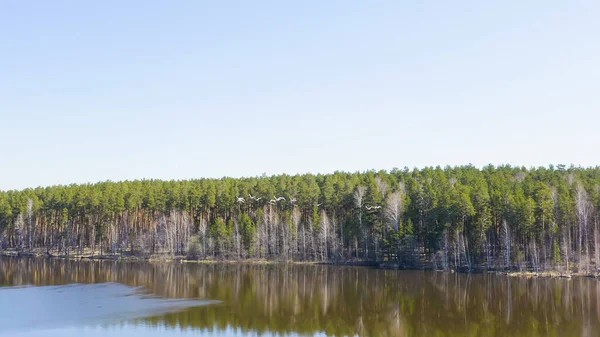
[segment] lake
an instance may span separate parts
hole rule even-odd
[[[588,278],[560,279],[539,278],[535,279],[516,278],[492,274],[458,274],[428,271],[402,271],[342,266],[287,264],[222,264],[162,263],[14,258],[0,258],[0,336],[22,337],[47,336],[267,336],[526,336],[597,336],[600,329],[600,281]]]

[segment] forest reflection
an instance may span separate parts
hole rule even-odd
[[[193,298],[221,300],[222,304],[199,307],[136,320],[131,323],[140,325],[218,331],[233,329],[244,332],[311,335],[319,332],[331,336],[586,336],[596,336],[600,328],[600,281],[588,278],[562,279],[527,279],[488,274],[456,274],[427,271],[395,271],[343,266],[276,264],[259,265],[247,264],[196,264],[124,262],[104,261],[1,258],[0,263],[0,286],[41,285],[116,282],[130,286],[143,286],[149,293],[168,298]]]

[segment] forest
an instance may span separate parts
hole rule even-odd
[[[144,180],[30,188],[22,190],[0,191],[0,250],[30,254],[35,252],[59,256],[136,257],[167,256],[191,259],[235,260],[318,261],[336,263],[363,262],[392,263],[402,268],[430,268],[448,270],[518,270],[538,271],[551,270],[593,272],[600,266],[600,167],[588,168],[562,165],[532,168],[505,165],[480,167],[468,166],[410,168],[349,173],[282,175],[241,178],[201,179],[176,181]]]

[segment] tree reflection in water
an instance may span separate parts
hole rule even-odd
[[[70,261],[51,259],[0,259],[0,286],[117,282],[130,286],[143,286],[149,293],[168,298],[192,298],[221,300],[222,304],[195,308],[137,320],[132,323],[155,326],[216,331],[231,329],[264,333],[312,335],[318,332],[333,336],[595,336],[600,329],[600,281],[586,278],[564,279],[527,279],[488,274],[455,274],[426,271],[395,271],[353,267],[314,265],[193,264],[98,261]]]

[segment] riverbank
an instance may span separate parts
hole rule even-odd
[[[600,279],[600,270],[592,271],[574,271],[556,270],[534,271],[516,271],[515,269],[501,270],[493,270],[482,268],[477,268],[467,269],[467,268],[455,270],[456,269],[443,270],[432,268],[419,268],[422,269],[434,270],[438,272],[449,273],[464,273],[468,274],[481,273],[485,273],[501,275],[505,275],[509,277],[526,278],[562,278],[569,279],[575,277],[587,277]],[[403,270],[407,270],[420,269],[418,268],[409,268],[400,266],[396,263],[381,263],[377,266],[382,269]]]
[[[261,264],[263,265],[272,264],[316,265],[321,264],[345,266],[355,266],[374,267],[380,269],[403,270],[431,270],[444,273],[460,273],[464,274],[475,273],[488,273],[518,278],[559,278],[570,279],[574,277],[584,277],[600,279],[600,271],[581,272],[577,271],[560,271],[554,270],[533,272],[529,271],[499,270],[473,269],[469,270],[465,269],[455,270],[439,270],[427,267],[417,268],[405,265],[400,266],[397,263],[366,261],[355,259],[349,260],[327,261],[303,261],[276,259],[275,260],[255,258],[250,259],[190,258],[189,256],[166,254],[153,254],[141,256],[135,255],[108,255],[98,252],[84,251],[80,253],[61,254],[55,251],[48,252],[43,250],[24,251],[8,250],[0,251],[0,256],[18,258],[18,257],[33,258],[43,258],[73,260],[102,261],[100,260],[126,261],[133,262],[140,261],[155,263],[223,264]]]
[[[600,279],[600,271],[592,272],[567,272],[547,271],[542,272],[510,272],[506,274],[510,277],[533,278],[564,278],[569,279],[573,277],[584,277],[595,278]]]
[[[26,251],[6,250],[0,251],[0,256],[18,258],[18,257],[39,258],[45,258],[71,260],[79,260],[98,261],[103,260],[126,261],[142,261],[154,263],[170,263],[174,262],[179,263],[218,264],[235,264],[239,263],[260,264],[294,264],[301,265],[318,264],[364,266],[374,267],[378,265],[376,262],[357,260],[321,261],[304,261],[277,259],[265,259],[255,258],[247,259],[209,258],[190,258],[189,256],[168,254],[131,255],[125,255],[121,254],[113,255],[108,255],[97,252],[92,253],[90,250],[85,250],[81,253],[61,254],[55,251],[48,252],[41,250]]]

